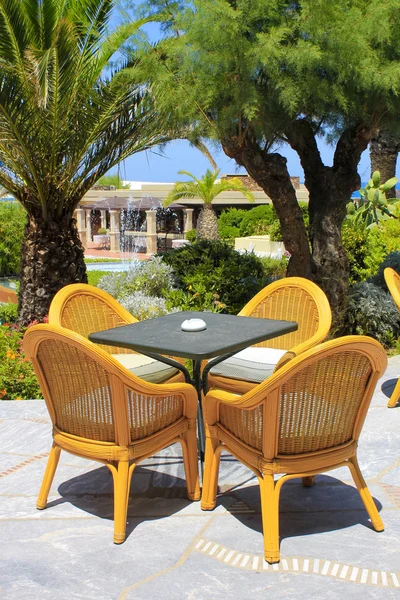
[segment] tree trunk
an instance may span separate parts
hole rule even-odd
[[[20,276],[19,307],[18,323],[25,326],[35,320],[40,321],[48,314],[50,303],[57,291],[67,284],[82,282],[87,283],[86,267],[84,261],[84,249],[79,238],[75,220],[68,216],[64,217],[57,222],[53,221],[44,222],[40,217],[28,216],[25,231],[25,237],[22,248],[22,256]]]
[[[217,216],[213,207],[211,204],[204,204],[201,210],[197,221],[196,230],[196,237],[199,239],[204,239],[212,241],[215,241],[219,239],[218,228],[218,221]]]
[[[222,145],[225,153],[246,169],[249,174],[270,198],[279,218],[285,248],[291,255],[287,271],[287,276],[301,276],[307,278],[312,278],[312,261],[307,234],[302,215],[292,183],[287,168],[287,159],[276,153],[269,154],[260,147],[255,140],[246,137],[240,141],[236,138],[227,139],[223,140]]]
[[[339,332],[343,314],[347,305],[349,270],[348,259],[341,240],[341,226],[346,214],[346,206],[350,199],[352,192],[360,188],[360,179],[357,169],[361,154],[368,146],[370,131],[360,127],[349,128],[343,132],[337,144],[332,167],[326,167],[322,162],[312,127],[306,120],[299,119],[292,124],[286,134],[290,145],[298,153],[305,175],[305,184],[309,192],[309,206],[310,224],[309,235],[312,248],[314,279],[326,293],[330,302],[333,314],[333,328]]]
[[[383,183],[396,175],[396,167],[397,157],[400,150],[400,136],[393,135],[384,130],[380,130],[371,138],[370,147],[371,172],[380,171],[380,181]],[[395,197],[395,191],[393,188],[386,193],[388,198]]]

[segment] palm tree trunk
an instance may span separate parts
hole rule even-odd
[[[395,136],[384,130],[380,130],[371,138],[370,147],[371,172],[379,171],[381,183],[382,183],[395,176],[397,156],[400,150],[400,136]],[[396,190],[392,189],[387,192],[387,198],[394,196]]]
[[[22,257],[20,275],[19,308],[18,323],[25,326],[35,320],[41,321],[48,313],[51,301],[57,291],[67,284],[81,282],[87,283],[86,267],[84,261],[84,249],[79,238],[75,220],[69,216],[65,216],[57,222],[53,221],[44,222],[40,217],[28,216],[25,231],[25,237],[22,248]]]
[[[204,204],[199,215],[197,222],[196,231],[197,231],[196,236],[199,239],[204,239],[208,240],[215,241],[219,239],[218,228],[218,221],[217,216],[213,207],[211,204]]]

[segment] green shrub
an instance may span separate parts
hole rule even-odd
[[[277,220],[277,216],[275,210],[271,204],[257,206],[247,211],[240,224],[240,234],[242,237],[254,235],[268,235],[270,226]]]
[[[14,303],[0,303],[0,324],[8,324],[13,323],[17,320],[18,312],[18,305]]]
[[[21,248],[24,237],[24,231],[26,220],[26,213],[19,203],[15,202],[0,202],[0,276],[7,276],[19,274],[21,255]]]
[[[221,213],[218,218],[218,230],[220,238],[224,240],[232,240],[236,237],[240,237],[240,227],[243,219],[246,215],[248,211],[241,209],[232,208],[228,208]]]
[[[268,281],[264,276],[262,262],[258,257],[250,253],[240,254],[224,242],[211,242],[204,239],[189,246],[185,246],[168,253],[163,253],[163,260],[172,267],[175,278],[174,283],[176,287],[193,296],[195,301],[199,298],[207,298],[208,306],[211,297],[218,302],[217,308],[229,313],[236,314]]]
[[[107,229],[103,227],[100,227],[97,232],[98,235],[106,235],[107,233]]]
[[[345,317],[345,334],[368,335],[376,339],[384,346],[389,347],[394,345],[399,335],[400,331],[399,313],[390,295],[377,286],[371,283],[363,282],[349,289],[349,302]]]
[[[153,296],[149,296],[140,291],[137,291],[130,295],[125,297],[121,300],[121,304],[134,316],[140,321],[165,315],[170,312],[167,307],[166,300],[163,298]]]
[[[31,363],[26,357],[22,348],[22,340],[25,329],[19,328],[15,325],[0,325],[0,399],[6,400],[17,399],[37,399],[42,398],[42,396],[38,382]]]
[[[187,231],[185,237],[189,242],[193,242],[196,240],[196,236],[197,234],[196,229],[192,229],[192,230]]]
[[[146,296],[155,297],[162,297],[167,290],[171,289],[172,285],[172,269],[164,262],[160,256],[155,256],[146,262],[134,261],[127,272],[108,273],[98,282],[98,286],[119,300],[140,291]]]
[[[263,269],[264,277],[268,279],[274,280],[282,278],[286,276],[287,267],[288,263],[288,258],[284,256],[280,259],[277,259],[269,257],[260,257]]]
[[[367,254],[365,262],[369,270],[369,276],[374,276],[377,272],[379,267],[387,255],[392,252],[397,251],[400,247],[400,220],[395,219],[391,219],[381,223],[373,228],[369,229],[367,242],[368,246]]]
[[[349,262],[349,281],[350,285],[354,285],[363,281],[370,275],[370,267],[366,265],[366,260],[369,248],[367,239],[370,232],[363,223],[357,225],[352,221],[346,219],[343,223],[341,232],[342,238],[342,242],[347,254]]]

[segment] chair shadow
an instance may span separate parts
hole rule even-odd
[[[137,526],[146,521],[156,520],[170,516],[178,512],[191,503],[187,498],[186,482],[183,478],[165,473],[161,473],[149,468],[137,466],[133,474],[131,484],[128,511],[126,538],[134,531]],[[103,466],[64,481],[58,488],[61,498],[48,502],[47,509],[65,503],[69,503],[84,512],[98,517],[102,519],[113,521],[114,499],[114,492],[112,475],[107,467]],[[162,478],[162,486],[152,486],[150,482],[156,473]],[[168,461],[168,465],[175,464],[176,460]],[[178,463],[183,462],[176,456]]]
[[[346,484],[340,480],[326,475],[318,475],[314,486],[309,488],[303,488],[300,478],[291,480],[285,483],[281,490],[279,507],[280,511],[280,540],[287,538],[334,531],[348,528],[360,524],[373,530],[367,513],[356,488]],[[262,533],[262,525],[259,486],[255,484],[235,491],[234,496],[237,501],[244,502],[250,510],[254,510],[254,514],[241,514],[236,511],[232,513],[239,521],[249,528]],[[382,510],[382,504],[374,497],[378,511]],[[221,496],[216,501],[221,502]]]
[[[389,379],[382,383],[381,390],[384,395],[388,398],[390,398],[394,390],[398,380],[398,378],[392,378],[394,379]]]

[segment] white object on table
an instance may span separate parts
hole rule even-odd
[[[181,325],[181,329],[184,331],[194,332],[195,331],[200,331],[206,329],[206,324],[204,320],[197,318],[192,318],[194,319],[189,319],[184,321]]]

